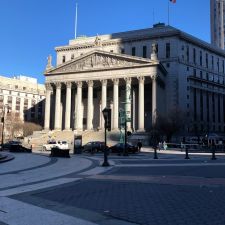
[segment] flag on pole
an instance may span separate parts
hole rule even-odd
[[[176,0],[170,0],[170,2],[175,3],[176,3]]]

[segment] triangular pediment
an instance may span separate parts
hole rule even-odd
[[[137,57],[114,53],[96,50],[81,56],[73,60],[72,60],[46,72],[45,74],[68,73],[83,71],[99,70],[104,69],[115,69],[125,67],[129,67],[140,66],[146,64],[158,64],[158,61],[153,61],[149,59],[145,59]]]

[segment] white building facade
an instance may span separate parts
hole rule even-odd
[[[0,112],[2,112],[5,106],[10,114],[11,112],[15,114],[14,116],[18,118],[22,121],[31,121],[40,122],[43,120],[44,110],[45,90],[45,86],[37,83],[37,79],[25,76],[14,76],[13,78],[9,78],[4,76],[0,76]]]
[[[136,131],[149,131],[158,113],[164,115],[176,108],[183,110],[194,125],[187,126],[187,131],[193,131],[193,126],[201,132],[225,132],[225,67],[224,63],[225,57],[224,51],[220,50],[205,42],[172,27],[158,24],[152,28],[100,36],[79,38],[70,41],[68,46],[56,47],[57,57],[57,65],[53,69],[50,58],[45,72],[46,80],[46,96],[45,129],[64,130],[71,129],[81,131],[103,128],[102,109],[106,106],[112,108],[112,128],[116,131],[119,127],[119,109],[127,106],[132,118],[127,128]],[[130,103],[125,105],[126,94],[130,96]]]

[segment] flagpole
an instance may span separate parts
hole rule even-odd
[[[76,9],[75,22],[75,40],[77,37],[77,17],[78,11],[77,13],[78,4],[76,2]]]
[[[170,23],[170,4],[169,0],[168,1],[168,6],[167,4],[168,14],[168,26]]]

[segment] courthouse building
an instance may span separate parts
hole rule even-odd
[[[56,48],[57,58],[56,68],[51,65],[51,57],[49,57],[45,73],[46,81],[46,97],[45,120],[44,126],[46,130],[52,129],[57,130],[74,130],[81,131],[102,129],[104,125],[101,110],[107,106],[112,109],[112,129],[119,130],[119,110],[126,108],[132,120],[128,124],[128,128],[137,131],[149,131],[158,113],[164,115],[176,108],[180,109],[186,113],[188,119],[193,122],[199,131],[204,132],[225,132],[225,52],[210,44],[177,29],[163,24],[156,24],[151,28],[91,37],[82,37],[70,40],[68,45]],[[190,122],[186,130],[191,132],[193,128]]]

